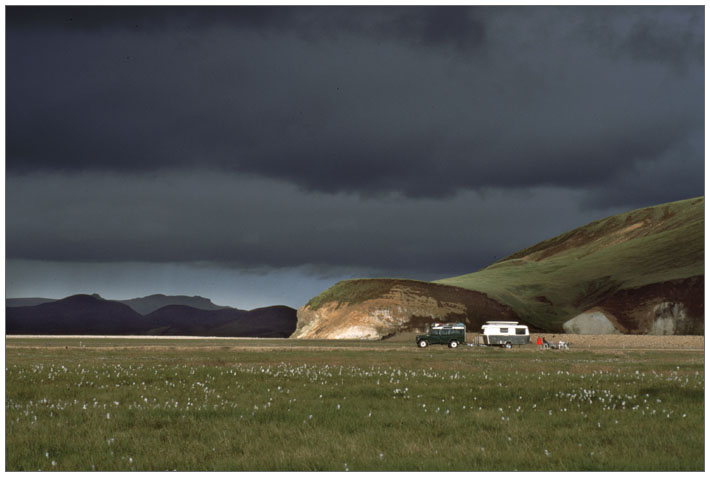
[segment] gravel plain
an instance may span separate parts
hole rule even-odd
[[[533,334],[530,341],[535,343],[538,335],[544,338],[550,343],[567,342],[571,348],[600,349],[627,349],[672,350],[685,350],[704,351],[704,336],[693,335],[685,336],[623,335],[619,334],[607,335],[556,334]]]
[[[384,348],[415,343],[416,332],[404,332],[382,341],[364,340],[304,340],[286,339],[191,337],[169,336],[36,336],[18,335],[6,336],[6,348],[21,347],[34,347],[29,343],[36,343],[36,347],[45,347],[49,343],[56,345],[62,340],[67,339],[88,341],[84,343],[78,341],[77,346],[95,346],[105,340],[100,346],[108,346],[112,341],[114,346],[124,340],[128,343],[132,340],[157,340],[164,341],[166,346],[177,341],[193,342],[197,345],[216,346],[244,347],[252,348],[262,346],[276,349],[312,347],[316,349],[332,348],[337,349],[356,347],[360,349],[384,349],[376,343],[390,344]],[[704,336],[700,335],[659,336],[649,335],[589,335],[556,333],[543,333],[539,334],[531,334],[531,344],[521,347],[526,348],[534,347],[538,336],[545,338],[548,342],[556,344],[560,341],[568,342],[570,349],[611,350],[671,350],[704,351]],[[470,343],[474,342],[476,334],[468,332],[466,340]]]

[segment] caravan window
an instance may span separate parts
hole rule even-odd
[[[526,333],[526,329],[524,328],[516,328],[516,335],[525,335]]]
[[[500,333],[503,334],[507,334],[508,332],[508,328],[500,328]]]

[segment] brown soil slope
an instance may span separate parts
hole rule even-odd
[[[677,335],[698,334],[704,333],[704,275],[684,279],[674,280],[628,289],[620,290],[596,305],[596,308],[609,318],[614,320],[616,328],[620,332],[630,334]]]

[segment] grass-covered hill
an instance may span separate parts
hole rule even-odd
[[[704,273],[704,196],[632,211],[593,222],[515,253],[477,272],[437,281],[441,283],[483,292],[500,302],[509,305],[528,323],[543,329],[560,330],[565,321],[587,310],[607,305],[609,313],[628,314],[635,306],[642,307],[655,299],[667,301],[683,301],[693,314],[702,318]],[[622,326],[628,319],[618,316]]]
[[[622,333],[697,334],[704,332],[704,196],[637,210],[599,220],[521,250],[477,272],[431,283],[385,279],[351,280],[340,282],[311,300],[299,310],[299,323],[294,337],[354,337],[360,332],[371,338],[411,329],[412,324],[427,321],[464,321],[474,327],[487,319],[517,319],[541,331],[562,332],[574,317],[591,320],[600,317],[613,325],[613,331]],[[498,317],[488,311],[501,310]]]

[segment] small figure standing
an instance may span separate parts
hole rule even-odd
[[[538,335],[537,341],[538,349],[541,349],[542,347],[543,341],[542,343],[542,338],[539,336]]]

